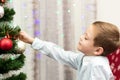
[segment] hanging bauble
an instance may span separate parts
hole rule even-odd
[[[7,51],[8,50],[12,49],[13,45],[13,43],[11,39],[7,38],[4,38],[0,40],[0,49],[3,50]]]
[[[17,43],[18,47],[17,51],[23,53],[25,51],[26,47],[24,42],[19,40],[18,41]]]
[[[4,15],[4,9],[1,5],[0,7],[0,17],[1,19]]]
[[[5,3],[7,1],[5,0],[0,0],[0,3]]]

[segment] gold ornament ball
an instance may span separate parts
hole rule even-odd
[[[24,52],[26,48],[25,43],[19,40],[17,43],[18,49],[18,51],[23,53]]]
[[[0,7],[0,17],[1,19],[4,15],[4,9],[1,5]]]

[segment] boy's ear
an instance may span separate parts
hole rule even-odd
[[[103,52],[105,50],[101,47],[97,47],[94,53],[96,55],[101,55]]]

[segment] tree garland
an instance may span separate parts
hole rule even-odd
[[[25,80],[26,79],[26,75],[25,74],[21,72],[19,75],[14,75],[11,77],[4,79],[1,80]]]
[[[6,60],[0,58],[0,73],[2,74],[7,73],[11,70],[18,70],[24,65],[24,61],[25,57],[22,53],[18,58],[14,59],[11,58]],[[4,67],[3,68],[3,66],[4,66]]]

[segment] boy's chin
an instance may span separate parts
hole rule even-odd
[[[82,51],[81,50],[78,46],[77,49],[78,51]]]

